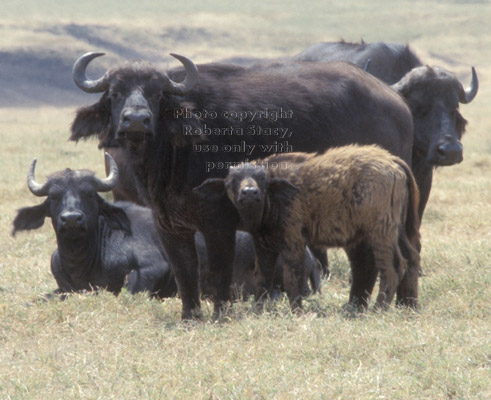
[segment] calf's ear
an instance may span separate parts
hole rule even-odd
[[[46,217],[50,217],[48,202],[46,199],[44,202],[40,204],[35,206],[22,208],[18,210],[17,215],[13,222],[13,227],[12,234],[14,237],[17,231],[27,230],[31,230],[39,228],[43,225]]]
[[[193,193],[197,195],[201,199],[211,200],[216,199],[225,195],[226,194],[224,182],[224,179],[216,178],[210,178],[206,180],[201,184],[193,189]]]
[[[87,107],[82,107],[77,110],[76,115],[71,127],[71,135],[70,140],[74,141],[78,141],[81,139],[86,139],[92,136],[95,136],[103,139],[107,134],[111,118],[109,105],[107,100],[105,99],[106,95],[104,95],[99,102]]]
[[[299,188],[294,185],[287,180],[282,178],[274,178],[270,180],[268,187],[268,193],[271,198],[282,203],[288,204],[295,196],[300,191]]]
[[[100,207],[100,215],[105,218],[106,222],[111,229],[118,230],[122,230],[126,235],[130,236],[132,233],[131,227],[131,223],[125,211],[121,208],[113,205],[106,201],[101,197],[99,195]]]

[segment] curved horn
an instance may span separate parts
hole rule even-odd
[[[96,80],[91,80],[86,77],[86,69],[91,60],[97,57],[103,56],[106,53],[94,52],[90,52],[85,54],[78,58],[74,64],[73,68],[72,73],[73,78],[77,86],[84,91],[90,93],[104,92],[108,88],[107,79],[107,72],[103,76]]]
[[[196,84],[198,80],[198,70],[196,65],[189,59],[183,56],[176,54],[171,53],[170,55],[175,58],[179,60],[183,65],[185,69],[186,76],[183,82],[178,83],[173,81],[169,78],[169,85],[166,89],[166,91],[172,94],[179,95],[183,95],[190,91]]]
[[[367,72],[371,62],[371,61],[370,57],[369,59],[367,59],[363,67],[363,70]]]
[[[478,85],[479,87],[478,81],[477,74],[474,67],[472,67],[472,80],[470,86],[466,88],[463,95],[461,95],[459,99],[461,103],[465,104],[469,103],[473,100],[476,95],[478,91]]]
[[[37,159],[33,159],[30,166],[27,176],[27,184],[30,191],[36,196],[40,197],[47,196],[48,194],[48,187],[47,182],[43,184],[42,185],[36,182],[35,177],[35,169],[37,161]]]
[[[111,191],[116,185],[119,177],[119,173],[117,165],[113,158],[106,151],[105,156],[106,161],[109,165],[110,169],[109,173],[105,179],[101,179],[96,177],[94,177],[96,184],[96,190],[99,192],[104,192]]]

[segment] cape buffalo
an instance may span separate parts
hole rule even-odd
[[[293,57],[294,61],[319,62],[347,61],[362,67],[366,66],[368,61],[367,71],[381,80],[391,85],[399,81],[403,76],[414,68],[422,65],[421,61],[409,46],[396,43],[387,43],[383,42],[369,43],[352,43],[342,41],[338,42],[323,42],[312,45]]]
[[[388,84],[405,99],[412,112],[414,124],[414,143],[411,167],[420,188],[421,197],[419,214],[421,219],[431,190],[433,168],[440,166],[447,166],[459,163],[463,160],[463,150],[461,139],[465,129],[466,121],[459,112],[459,103],[466,104],[473,100],[478,90],[478,78],[473,66],[471,85],[465,90],[454,74],[442,68],[425,66],[409,46],[395,43],[386,43],[382,42],[372,43],[322,42],[311,46],[297,55],[293,59],[299,61],[321,61],[326,62],[349,61],[363,68],[369,60],[367,71]]]
[[[241,231],[236,231],[236,242],[233,271],[233,288],[235,293],[235,297],[244,299],[256,293],[255,270],[255,250],[253,240],[249,233]],[[306,296],[314,292],[320,292],[320,272],[319,263],[314,257],[307,246],[304,258],[302,261],[303,269],[306,275],[304,287],[302,289],[302,295]],[[206,244],[203,236],[199,231],[195,235],[196,248],[199,262],[200,280],[200,287],[202,296],[211,296],[213,287],[208,283],[207,273],[210,269],[206,249]],[[283,280],[282,260],[280,258],[276,263],[275,270],[274,285],[272,292],[270,293],[271,297],[277,297],[279,290],[284,291]],[[310,286],[306,283],[310,280]]]
[[[271,267],[280,254],[286,267],[284,271],[284,283],[292,306],[301,306],[302,288],[305,284],[305,272],[301,261],[304,256],[306,242],[319,246],[343,247],[347,253],[352,267],[352,282],[350,302],[358,306],[366,307],[378,273],[380,274],[380,289],[377,300],[377,307],[384,307],[390,303],[397,289],[399,303],[416,307],[419,264],[419,244],[418,189],[410,169],[405,162],[376,146],[351,146],[330,149],[321,155],[301,153],[277,154],[252,163],[244,163],[232,168],[226,178],[210,178],[193,190],[204,198],[211,199],[229,198],[238,210],[242,227],[253,235],[259,269],[262,275],[259,281],[258,294],[268,291],[273,281],[273,271]],[[366,268],[367,260],[359,257],[358,250],[360,243],[369,248],[374,260],[375,271]]]
[[[45,201],[39,205],[20,209],[13,223],[13,235],[18,231],[36,229],[42,226],[46,217],[51,218],[58,246],[51,256],[51,269],[58,285],[58,292],[66,293],[103,288],[116,294],[125,286],[132,293],[147,291],[159,298],[174,296],[177,292],[177,287],[163,247],[160,243],[151,210],[128,202],[109,203],[96,193],[111,191],[118,179],[118,170],[114,161],[106,154],[110,167],[110,172],[106,179],[98,179],[92,171],[67,169],[50,175],[44,184],[40,184],[35,181],[35,171],[36,159],[32,162],[27,178],[29,190],[36,196],[47,197]]]
[[[201,316],[196,252],[194,244],[194,231],[201,231],[205,238],[215,296],[213,313],[217,316],[225,302],[229,300],[236,228],[240,228],[238,214],[228,197],[218,203],[202,201],[191,190],[208,178],[225,176],[229,166],[241,161],[259,158],[265,155],[285,151],[321,151],[329,147],[352,143],[379,144],[410,163],[412,148],[412,117],[405,102],[386,85],[356,66],[346,63],[279,63],[249,68],[229,65],[207,64],[197,67],[189,58],[173,55],[184,65],[184,69],[173,69],[166,74],[143,62],[132,62],[113,68],[96,80],[87,79],[85,71],[88,63],[102,53],[89,53],[78,59],[74,66],[74,79],[83,91],[103,93],[96,104],[79,109],[72,125],[72,141],[98,135],[103,147],[119,142],[135,176],[139,192],[153,208],[159,228],[159,232],[172,265],[182,301],[182,318]]]

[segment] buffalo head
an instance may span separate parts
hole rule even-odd
[[[182,101],[182,97],[196,85],[198,78],[198,70],[194,63],[187,58],[176,54],[170,54],[182,63],[185,69],[186,77],[182,82],[175,82],[165,73],[159,71],[149,64],[141,61],[133,61],[111,69],[98,79],[92,80],[87,78],[86,73],[87,66],[94,58],[102,56],[104,53],[87,53],[79,58],[75,63],[73,69],[73,78],[78,87],[87,93],[103,93],[99,101],[91,106],[80,108],[72,125],[72,131],[71,140],[77,140],[94,135],[100,136],[101,147],[118,147],[118,140],[127,140],[131,142],[141,142],[148,135],[154,135],[158,132],[164,131],[178,141],[179,131],[179,127],[173,125],[173,113],[175,109],[187,107]],[[162,130],[160,124],[165,124]],[[190,120],[195,119],[191,116]]]
[[[20,209],[14,221],[13,235],[19,230],[35,229],[42,226],[46,217],[50,216],[58,241],[68,241],[94,237],[98,235],[99,223],[99,217],[104,217],[110,227],[123,230],[130,234],[131,230],[129,221],[123,210],[110,204],[96,193],[111,191],[118,179],[118,170],[114,161],[106,152],[106,157],[111,167],[108,176],[104,179],[97,178],[92,171],[84,170],[74,170],[68,169],[51,174],[45,183],[41,184],[35,180],[35,174],[36,158],[31,164],[27,177],[27,182],[29,189],[34,195],[47,198],[44,202],[36,206]]]
[[[460,163],[463,159],[463,150],[461,140],[466,125],[466,121],[459,112],[459,103],[466,104],[472,101],[478,92],[478,79],[474,68],[472,68],[472,80],[470,86],[465,90],[454,74],[442,68],[436,67],[422,66],[413,69],[398,82],[392,86],[399,94],[405,98],[413,114],[415,138],[413,154],[422,156],[432,166],[446,166]]]
[[[230,168],[229,173],[225,179],[215,178],[208,179],[193,190],[202,198],[212,198],[217,195],[226,195],[234,205],[239,214],[240,218],[241,229],[249,232],[253,232],[260,228],[270,216],[270,212],[272,208],[276,211],[278,205],[282,208],[298,192],[297,188],[285,179],[272,177],[268,175],[268,171],[262,164],[254,165],[246,163]]]

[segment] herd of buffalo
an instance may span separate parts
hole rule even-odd
[[[285,291],[293,308],[302,307],[302,298],[320,290],[320,278],[329,274],[327,247],[344,247],[351,265],[350,304],[366,309],[378,276],[381,280],[375,307],[386,308],[396,296],[397,304],[417,308],[421,248],[419,230],[431,189],[434,168],[456,164],[463,160],[462,138],[466,124],[458,105],[472,102],[478,91],[478,78],[473,67],[471,85],[465,89],[454,74],[442,68],[424,65],[408,46],[391,43],[367,43],[325,42],[314,45],[294,57],[278,59],[242,59],[195,65],[189,58],[172,54],[183,65],[164,72],[141,60],[116,65],[95,81],[86,77],[89,63],[103,53],[86,53],[75,62],[72,75],[77,86],[87,93],[102,93],[98,103],[78,109],[71,127],[71,141],[97,137],[105,152],[107,178],[97,178],[92,171],[68,169],[51,174],[45,183],[36,182],[34,160],[26,177],[32,194],[46,198],[42,204],[19,209],[12,232],[40,228],[46,217],[51,218],[58,245],[50,263],[60,294],[102,288],[118,294],[124,286],[132,293],[147,291],[160,299],[178,294],[182,301],[182,319],[201,317],[200,298],[211,297],[216,318],[229,301],[253,295],[258,302]],[[112,191],[115,202],[107,202],[97,193]]]

